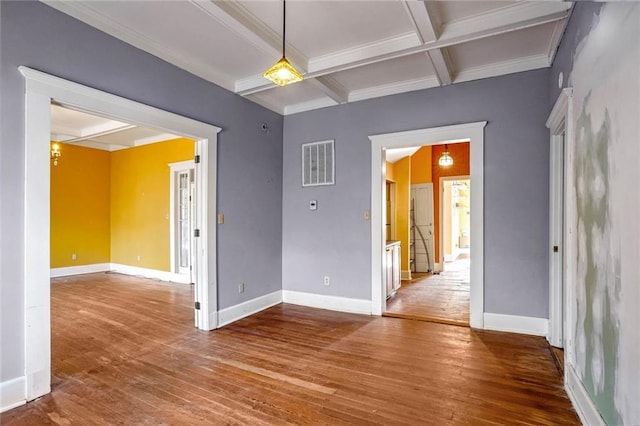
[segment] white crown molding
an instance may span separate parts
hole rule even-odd
[[[366,64],[376,62],[375,58],[384,56],[408,49],[417,47],[422,44],[420,39],[415,32],[411,32],[388,38],[324,55],[314,57],[309,59],[308,71],[312,76],[316,73],[323,74],[330,72],[340,71]]]
[[[427,56],[433,66],[437,76],[440,85],[448,85],[452,83],[452,68],[450,59],[448,54],[446,50],[440,49],[434,49],[427,52]]]
[[[336,102],[340,104],[348,102],[348,93],[347,89],[342,86],[338,81],[329,75],[321,76],[315,78],[311,78],[306,81],[317,88]]]
[[[441,36],[438,43],[442,43],[441,47],[452,44],[471,41],[490,36],[547,23],[566,18],[570,12],[573,3],[552,1],[554,2],[520,2],[462,19],[448,22],[443,25]]]
[[[233,91],[235,82],[228,76],[214,70],[208,66],[196,63],[166,48],[166,46],[151,39],[130,28],[108,17],[88,5],[92,2],[85,2],[50,0],[41,0],[47,5],[82,21],[135,47],[147,52],[228,90]]]
[[[548,333],[548,319],[544,318],[540,318],[520,316],[489,313],[484,312],[484,329],[497,331],[510,332],[540,336],[546,336]]]
[[[26,404],[26,396],[25,392],[26,386],[26,378],[24,376],[5,381],[0,383],[0,413],[2,413],[22,405]]]
[[[565,389],[579,417],[582,424],[590,426],[605,426],[606,424],[600,415],[594,403],[585,388],[580,378],[574,368],[569,362],[565,366]]]
[[[347,298],[327,295],[316,294],[287,290],[282,290],[282,297],[283,303],[288,303],[303,306],[337,311],[371,315],[371,301],[369,300]]]
[[[69,145],[78,146],[95,149],[112,152],[115,151],[131,148],[130,146],[117,145],[111,144],[107,144],[93,141],[89,140],[85,140],[87,141],[76,142]],[[62,143],[68,143],[63,141]]]
[[[475,80],[491,77],[532,70],[550,67],[548,54],[542,54],[501,62],[484,65],[459,71],[453,82],[456,83]]]
[[[263,93],[256,93],[258,94],[248,96],[248,99],[268,109],[281,115],[285,115],[285,111],[283,107],[263,98]]]
[[[314,100],[286,106],[284,109],[284,115],[289,115],[301,112],[337,105],[337,102],[329,97],[323,97]]]
[[[406,92],[431,88],[439,86],[439,80],[434,76],[387,84],[353,91],[349,93],[349,102],[357,101]]]
[[[548,50],[548,56],[549,64],[552,65],[555,59],[556,54],[568,23],[569,19],[565,19],[563,20],[557,21],[554,27],[552,35],[549,41]]]
[[[218,327],[222,327],[229,324],[256,313],[282,303],[282,291],[279,290],[274,292],[255,298],[227,308],[223,309],[218,312]]]

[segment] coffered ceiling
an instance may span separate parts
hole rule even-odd
[[[551,65],[572,8],[572,2],[550,1],[356,1],[288,1],[287,6],[286,56],[305,76],[305,80],[285,87],[275,86],[261,75],[281,57],[282,1],[215,1],[205,0],[147,1],[43,0],[49,5],[137,47],[281,114],[286,114],[382,96],[546,67]]]

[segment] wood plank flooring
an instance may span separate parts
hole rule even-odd
[[[445,271],[437,275],[416,273],[412,274],[412,280],[402,281],[402,286],[392,297],[387,300],[386,316],[436,322],[454,325],[469,326],[469,279],[470,271],[468,258],[462,257],[456,261],[445,264]]]
[[[433,323],[341,313],[282,304],[215,331],[204,333],[193,328],[192,287],[110,274],[94,274],[77,277],[52,280],[52,306],[53,393],[0,415],[2,425],[60,425],[155,424],[194,425],[202,424],[393,425],[573,425],[580,424],[564,390],[544,338],[476,330]]]

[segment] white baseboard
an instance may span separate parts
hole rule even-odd
[[[111,263],[100,263],[98,264],[81,265],[77,266],[65,267],[54,268],[50,269],[50,276],[51,278],[68,276],[84,274],[93,273],[103,272],[111,270]]]
[[[484,329],[498,331],[512,332],[516,333],[543,336],[547,336],[548,332],[548,319],[543,318],[529,317],[488,313],[484,313]]]
[[[371,300],[346,298],[342,297],[299,292],[298,291],[282,290],[282,298],[283,302],[298,305],[323,309],[345,312],[364,314],[371,315],[372,311]]]
[[[401,273],[401,280],[411,280],[411,271],[409,270],[402,270]]]
[[[269,294],[255,298],[228,308],[223,309],[218,312],[218,327],[221,327],[258,312],[278,304],[282,302],[282,291],[278,290]]]
[[[25,376],[10,380],[0,383],[0,413],[25,404],[26,402],[26,387]]]
[[[191,284],[189,276],[170,272],[151,269],[120,264],[112,263],[111,266],[111,271],[128,275],[137,276],[141,276],[146,278],[157,279],[164,281],[168,281],[176,283]]]
[[[577,412],[582,424],[592,426],[605,426],[606,424],[600,415],[592,400],[583,385],[578,375],[572,365],[566,363],[565,389]]]

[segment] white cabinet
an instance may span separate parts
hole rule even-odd
[[[385,248],[385,282],[386,296],[387,298],[393,294],[401,286],[400,269],[400,251],[401,247],[399,241],[391,241],[393,242],[388,242]]]

